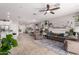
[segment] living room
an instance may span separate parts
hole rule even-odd
[[[79,47],[77,47],[79,44],[79,14],[79,7],[78,7],[79,5],[78,3],[0,3],[0,39],[1,37],[0,44],[0,52],[1,52],[0,54],[6,54],[3,52],[6,48],[2,50],[4,38],[7,38],[7,36],[5,36],[10,34],[14,37],[11,37],[16,40],[17,44],[15,45],[18,45],[14,48],[10,48],[7,50],[5,51],[10,51],[10,53],[7,52],[7,54],[8,54],[11,55],[51,55],[49,54],[54,55],[66,55],[79,54]],[[75,8],[76,6],[77,8]]]

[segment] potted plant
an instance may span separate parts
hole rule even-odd
[[[14,39],[12,34],[8,34],[7,36],[6,34],[6,38],[2,38],[1,40],[0,49],[0,55],[8,55],[9,54],[11,49],[14,47],[16,47],[18,45],[16,40]]]
[[[76,33],[75,33],[73,28],[70,29],[70,30],[66,32],[68,35],[69,36],[75,36]]]

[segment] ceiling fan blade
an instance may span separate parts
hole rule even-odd
[[[47,4],[47,12],[49,10],[50,6],[51,5]]]
[[[45,16],[47,14],[47,10],[44,14]]]
[[[56,10],[61,8],[59,7],[55,8],[49,10]]]
[[[39,12],[43,12],[47,10],[45,10],[39,10]]]
[[[54,12],[50,12],[52,14],[56,14]]]

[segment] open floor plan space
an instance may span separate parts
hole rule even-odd
[[[79,53],[79,4],[77,3],[0,3],[0,55],[78,55]]]

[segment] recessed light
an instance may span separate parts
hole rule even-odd
[[[33,13],[33,15],[36,15],[36,13]]]

